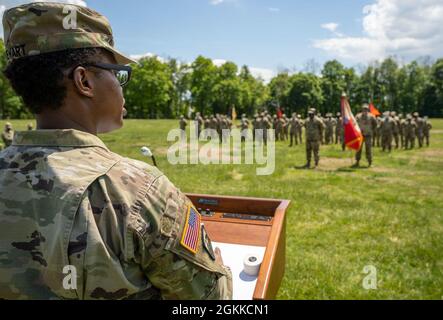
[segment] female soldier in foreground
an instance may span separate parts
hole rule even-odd
[[[132,62],[114,49],[111,29],[106,18],[87,8],[72,6],[54,3],[34,3],[6,10],[3,20],[8,63],[5,73],[17,93],[36,116],[38,130],[17,133],[12,145],[0,153],[0,298],[19,299],[230,299],[232,295],[231,273],[221,262],[219,251],[214,253],[198,213],[187,198],[158,170],[142,162],[125,158],[111,152],[96,135],[122,128],[125,103],[121,87],[130,79],[130,68],[123,65]],[[66,28],[66,16],[76,10],[75,28]]]

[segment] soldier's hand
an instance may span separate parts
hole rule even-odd
[[[222,258],[220,249],[217,246],[214,251],[216,259],[216,262],[220,264],[220,265],[224,265],[223,260]]]

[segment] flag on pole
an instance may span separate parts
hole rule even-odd
[[[279,119],[282,118],[283,114],[283,112],[280,106],[277,110],[277,116]]]
[[[363,140],[363,136],[360,129],[358,124],[354,117],[347,99],[346,94],[343,94],[341,100],[341,109],[343,117],[344,134],[344,138],[345,144],[349,149],[352,149],[357,151],[361,148]]]
[[[376,117],[381,115],[380,111],[376,108],[372,102],[369,104],[370,112],[370,113],[374,115]]]

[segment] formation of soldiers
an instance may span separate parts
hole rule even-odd
[[[414,149],[417,144],[420,148],[430,145],[430,132],[432,128],[432,124],[427,117],[420,117],[419,113],[407,114],[405,118],[403,114],[396,115],[396,112],[390,112],[388,111],[383,114],[383,117],[377,117],[377,124],[375,132],[375,138],[373,142],[373,146],[381,147],[383,151],[391,152],[393,148],[397,149],[401,148],[406,149]]]
[[[14,136],[14,130],[12,125],[10,122],[6,122],[5,125],[4,129],[1,135],[2,140],[4,149],[5,148],[8,147],[12,144]],[[29,130],[33,130],[33,125],[34,124],[30,123],[27,125],[27,129]],[[2,146],[0,146],[0,151],[2,148]]]
[[[269,129],[275,129],[275,141],[290,141],[289,147],[303,143],[303,131],[305,135],[307,164],[303,167],[309,168],[314,157],[315,166],[318,166],[320,158],[320,145],[338,144],[344,152],[345,148],[343,120],[341,113],[337,112],[335,116],[331,113],[326,113],[324,117],[313,108],[309,108],[307,119],[303,119],[301,114],[293,113],[290,119],[285,114],[279,115],[272,115],[267,111],[256,113],[251,122],[244,113],[241,117],[239,127],[242,131],[252,129],[253,139],[267,144]],[[393,148],[412,149],[417,145],[421,147],[430,145],[430,133],[432,126],[427,117],[421,118],[418,112],[404,116],[395,112],[386,112],[381,116],[372,116],[368,104],[363,104],[361,112],[356,115],[356,120],[362,132],[364,139],[362,148],[356,154],[356,161],[355,166],[359,166],[364,148],[369,167],[373,161],[372,151],[374,147],[379,147],[384,151],[391,152]],[[198,112],[194,120],[197,126],[196,132],[199,136],[202,129],[214,129],[219,134],[220,142],[225,141],[230,134],[226,134],[233,127],[233,122],[228,116],[219,114],[208,116],[202,116]],[[185,118],[180,116],[180,129],[185,130],[188,124]],[[259,137],[257,130],[261,129]],[[247,137],[242,136],[242,141]]]

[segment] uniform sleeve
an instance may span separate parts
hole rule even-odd
[[[141,265],[149,281],[160,290],[163,299],[187,300],[203,300],[210,299],[217,300],[232,299],[232,277],[230,269],[216,262],[211,242],[204,228],[200,223],[200,217],[198,212],[192,205],[191,201],[171,183],[165,176],[160,176],[152,185],[143,200],[141,211],[141,216],[146,215],[146,221],[151,221],[148,230],[145,234],[137,233],[138,253]],[[186,235],[190,237],[191,241],[184,241]]]

